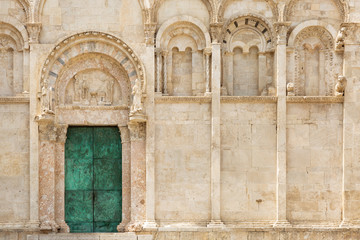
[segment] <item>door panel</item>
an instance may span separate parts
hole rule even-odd
[[[122,172],[121,159],[94,159],[94,190],[121,190],[122,178]]]
[[[119,130],[117,127],[99,127],[94,129],[94,158],[113,158],[120,159],[121,157],[121,143],[120,139]]]
[[[117,127],[69,127],[65,150],[65,219],[69,226],[72,232],[116,232],[117,225],[121,222],[122,216],[122,158],[121,141],[119,131]]]

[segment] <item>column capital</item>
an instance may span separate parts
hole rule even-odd
[[[42,24],[38,22],[39,23],[37,23],[30,22],[25,24],[27,30],[29,34],[29,43],[35,43],[33,44],[39,43],[39,37],[42,25]]]
[[[169,52],[166,50],[162,50],[161,53],[163,57],[164,57],[168,56]]]
[[[129,122],[128,125],[128,127],[130,131],[130,137],[131,141],[134,141],[145,140],[146,136],[146,122]]]
[[[65,144],[67,138],[67,134],[68,126],[67,124],[58,124],[60,125],[56,125],[57,131],[57,142]]]
[[[164,50],[161,48],[155,48],[155,51],[156,55],[160,56]]]
[[[217,22],[215,22],[210,24],[210,34],[212,39],[212,43],[220,43],[221,41],[222,31],[223,23]]]
[[[291,22],[278,22],[274,23],[276,33],[277,41],[277,45],[286,45],[287,35],[288,30],[291,24]]]
[[[128,126],[118,126],[119,130],[120,130],[121,138],[122,143],[126,143],[130,142],[130,134]]]
[[[154,46],[155,40],[156,24],[157,23],[146,23],[144,26],[145,38],[145,42],[147,46]]]
[[[204,55],[209,56],[212,54],[212,48],[208,47],[209,48],[204,48],[203,53]]]
[[[57,138],[57,129],[54,123],[53,122],[49,122],[45,123],[43,122],[40,124],[39,122],[39,137],[40,141],[45,141],[56,142]]]

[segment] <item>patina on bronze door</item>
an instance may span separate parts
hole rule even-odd
[[[121,143],[119,131],[118,127],[69,127],[65,147],[65,219],[70,228],[70,232],[117,232],[116,228],[122,219],[122,162]]]

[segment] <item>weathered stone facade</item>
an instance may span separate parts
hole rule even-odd
[[[360,0],[81,0],[0,0],[0,240],[107,239],[157,240],[223,239],[232,240],[315,239],[360,239],[360,70]],[[65,220],[65,148],[67,129],[72,126],[118,126],[122,142],[122,220],[117,227],[118,233],[73,234]]]

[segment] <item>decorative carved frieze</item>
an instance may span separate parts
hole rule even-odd
[[[155,103],[211,103],[211,97],[207,96],[198,96],[200,97],[192,96],[162,96],[164,97],[159,97],[155,98]]]
[[[277,101],[277,97],[273,96],[224,96],[222,97],[221,98],[221,103],[276,103]]]
[[[287,98],[287,102],[290,103],[330,103],[328,104],[337,103],[343,103],[344,101],[344,97],[324,96],[288,96]]]

